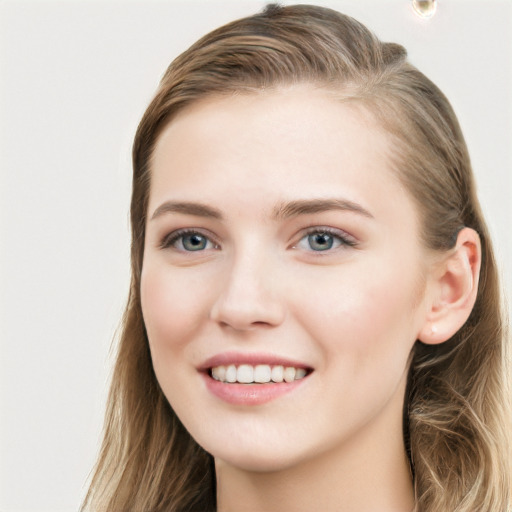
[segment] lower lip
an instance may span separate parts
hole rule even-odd
[[[221,382],[214,379],[207,373],[202,374],[208,390],[213,394],[222,400],[228,403],[238,405],[259,405],[269,402],[295,390],[304,383],[308,376],[298,380],[288,383],[284,382],[280,383],[250,384],[230,383]]]

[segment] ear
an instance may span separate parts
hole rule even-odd
[[[428,294],[427,313],[424,324],[417,339],[427,344],[439,344],[451,338],[466,322],[476,301],[481,263],[481,251],[480,238],[476,231],[470,228],[463,228],[458,235],[455,247],[447,252],[440,261],[435,262],[432,272],[430,286],[431,293]]]

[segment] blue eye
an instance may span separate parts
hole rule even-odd
[[[162,248],[167,248],[171,247],[179,251],[186,252],[196,252],[214,248],[217,247],[209,238],[199,232],[191,231],[178,231],[180,232],[173,233],[164,239],[161,245]]]
[[[307,251],[322,252],[326,252],[344,246],[355,246],[355,241],[341,234],[335,233],[325,229],[317,229],[309,233],[300,240],[296,247]]]
[[[195,234],[181,235],[181,243],[184,249],[188,251],[198,251],[203,250],[207,247],[208,239],[200,234],[194,233]]]
[[[307,236],[309,247],[315,251],[323,251],[328,250],[332,248],[334,244],[334,237],[327,233],[316,233]]]

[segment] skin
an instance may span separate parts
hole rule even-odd
[[[432,332],[432,318],[443,309],[432,305],[455,301],[451,283],[437,260],[420,244],[417,208],[395,176],[387,158],[389,142],[367,113],[351,104],[338,101],[328,91],[303,85],[258,93],[201,100],[183,110],[161,133],[154,152],[141,290],[142,307],[157,379],[173,408],[194,439],[216,459],[218,511],[299,511],[408,512],[413,508],[412,484],[402,437],[402,412],[409,353],[417,338],[433,343],[442,341],[444,323]],[[207,358],[226,352],[271,354],[298,360],[314,370],[296,390],[264,404],[248,406],[228,404],[208,391],[199,368]],[[341,198],[366,211],[334,209],[288,216],[275,214],[291,201]],[[219,211],[223,219],[188,211],[155,211],[168,201],[199,203]],[[309,228],[333,230],[333,248],[324,251],[312,250]],[[182,244],[191,240],[171,236],[181,229],[194,229],[208,240],[203,250],[190,251]],[[461,241],[460,246],[475,256],[474,245]]]

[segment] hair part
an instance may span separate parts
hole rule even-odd
[[[196,444],[168,405],[154,374],[140,305],[140,284],[151,175],[151,158],[160,133],[177,113],[198,100],[215,95],[251,93],[298,83],[310,83],[335,91],[342,100],[362,105],[389,136],[392,152],[390,159],[398,177],[415,201],[420,215],[424,245],[441,252],[454,246],[457,233],[464,225],[478,231],[482,246],[482,265],[477,302],[467,322],[457,334],[441,345],[429,346],[417,341],[412,352],[404,414],[404,439],[414,476],[417,512],[471,512],[506,511],[509,504],[510,481],[506,374],[505,327],[498,277],[491,242],[478,202],[467,148],[455,115],[447,99],[433,83],[408,62],[405,49],[398,44],[381,42],[360,22],[330,9],[304,5],[282,7],[271,4],[261,13],[230,23],[208,34],[172,62],[139,125],[133,147],[133,189],[131,205],[132,249],[132,279],[110,392],[101,453],[83,510],[112,511],[178,512],[215,509],[215,479],[211,456]]]

